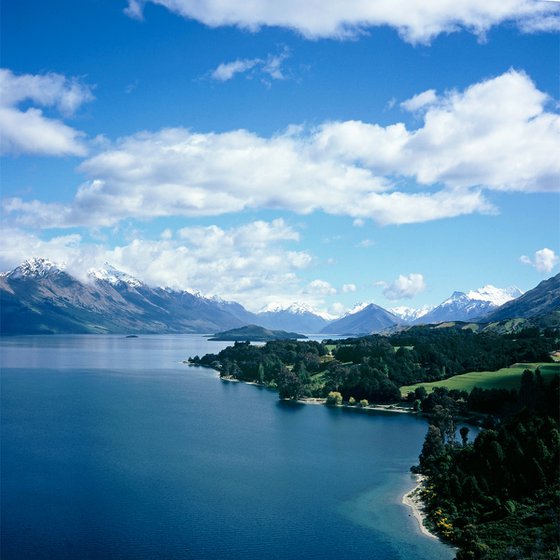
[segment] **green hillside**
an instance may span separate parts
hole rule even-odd
[[[548,381],[550,377],[560,374],[560,363],[517,363],[509,367],[500,369],[496,371],[491,371],[471,372],[451,377],[440,381],[403,386],[400,388],[401,394],[404,397],[410,392],[415,390],[418,386],[423,386],[429,393],[436,387],[445,387],[450,390],[455,389],[470,392],[475,386],[484,389],[519,389],[521,376],[525,369],[535,370],[539,366],[543,378]]]

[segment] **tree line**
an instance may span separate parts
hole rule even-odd
[[[238,342],[217,353],[189,359],[192,363],[217,368],[221,376],[259,383],[278,389],[281,398],[319,397],[326,398],[330,392],[339,392],[344,400],[367,400],[371,403],[392,403],[400,400],[399,386],[438,380],[470,371],[496,370],[516,362],[546,362],[551,360],[550,355],[556,344],[558,332],[554,330],[522,332],[518,337],[488,333],[474,333],[470,329],[452,328],[435,328],[426,326],[413,328],[390,336],[375,335],[340,340],[310,341],[274,341],[261,345],[253,345],[248,342]]]

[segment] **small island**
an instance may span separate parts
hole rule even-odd
[[[273,330],[254,325],[245,326],[220,332],[213,335],[209,340],[216,341],[232,341],[237,342],[242,341],[265,342],[277,340],[285,340],[308,339],[305,335],[293,332],[289,332],[281,330]]]

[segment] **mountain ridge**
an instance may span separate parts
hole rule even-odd
[[[151,287],[126,272],[120,271],[108,263],[98,269],[89,269],[85,282],[73,276],[64,265],[41,257],[26,261],[12,270],[0,273],[1,317],[0,334],[75,333],[154,333],[177,332],[206,334],[252,324],[271,329],[330,335],[362,335],[413,324],[432,324],[450,321],[468,321],[487,322],[517,317],[527,317],[560,310],[560,274],[544,281],[524,294],[516,287],[502,289],[489,285],[467,292],[455,292],[438,306],[416,309],[403,306],[388,310],[374,303],[359,303],[341,317],[333,318],[316,312],[307,304],[294,302],[290,304],[271,303],[256,313],[247,310],[241,304],[216,297],[208,298],[198,293],[159,287]]]
[[[522,295],[522,291],[515,287],[500,289],[491,285],[487,285],[481,288],[467,292],[456,291],[448,298],[427,313],[413,321],[414,324],[428,324],[449,321],[469,321],[483,316],[511,300]]]

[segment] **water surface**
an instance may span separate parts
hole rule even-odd
[[[281,402],[271,390],[220,380],[212,370],[189,367],[180,362],[189,356],[218,351],[228,343],[210,342],[198,335],[142,336],[138,338],[81,335],[1,338],[1,391],[2,559],[13,559],[230,559],[234,560],[362,558],[435,560],[453,558],[453,552],[437,541],[422,536],[400,497],[413,485],[408,468],[417,461],[426,428],[425,421],[408,415],[363,412]]]

